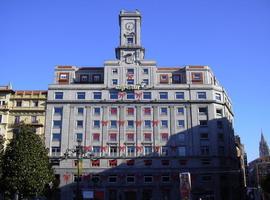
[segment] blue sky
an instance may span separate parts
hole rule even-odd
[[[142,43],[146,50],[146,59],[156,60],[159,66],[209,65],[212,69],[220,82],[227,90],[232,100],[235,114],[235,132],[241,136],[242,141],[245,145],[249,162],[258,156],[258,148],[261,128],[266,138],[270,144],[270,108],[269,104],[270,92],[269,76],[270,70],[270,0],[175,0],[60,0],[0,0],[0,86],[12,82],[14,89],[47,89],[48,84],[52,82],[54,65],[101,66],[105,60],[115,58],[114,49],[119,43],[119,36],[118,15],[121,9],[132,10],[136,9],[140,10],[143,16],[142,29]]]

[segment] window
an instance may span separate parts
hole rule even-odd
[[[62,115],[62,107],[54,107],[54,115]]]
[[[147,128],[151,128],[151,121],[149,120],[145,120],[144,123],[144,127]]]
[[[101,83],[101,75],[99,74],[93,74],[92,77],[92,82],[95,83]]]
[[[151,133],[145,133],[144,136],[144,141],[151,141]]]
[[[218,140],[220,141],[224,141],[224,134],[222,133],[218,133]]]
[[[22,101],[16,101],[16,107],[22,107]]]
[[[53,128],[61,128],[61,124],[62,124],[61,120],[53,120]],[[16,117],[15,116],[15,118],[16,118]]]
[[[83,141],[83,133],[77,133],[76,136],[76,141],[81,141],[79,142]]]
[[[192,77],[192,83],[202,83],[203,81],[203,76],[201,75],[204,75],[200,72],[193,72],[191,73]]]
[[[14,123],[16,124],[20,123],[20,116],[15,116]]]
[[[60,151],[61,153],[60,148],[61,147],[51,147],[51,150],[52,156],[60,156]]]
[[[184,97],[184,92],[176,92],[175,95],[176,95],[176,99],[182,99],[183,101]]]
[[[135,179],[134,175],[127,175],[126,180],[127,183],[135,183]]]
[[[128,128],[134,128],[134,121],[133,120],[129,120],[127,121],[128,125]]]
[[[117,128],[117,121],[115,120],[111,120],[110,123],[110,128]]]
[[[146,166],[151,166],[152,164],[152,160],[144,160],[145,167]]]
[[[225,154],[225,150],[224,146],[219,146],[218,149],[218,154],[222,156],[226,155]]]
[[[61,73],[60,72],[59,77],[60,80],[64,80],[68,79],[68,73]]]
[[[134,141],[134,134],[132,133],[128,133],[127,136],[127,141],[132,142]]]
[[[208,140],[209,138],[209,137],[208,133],[200,133],[200,139],[203,140]]]
[[[83,120],[77,120],[77,128],[83,128]]]
[[[127,146],[127,156],[135,156],[135,147],[133,146]]]
[[[116,175],[112,175],[108,177],[108,182],[111,183],[116,183],[117,181],[117,176]]]
[[[183,147],[178,147],[178,155],[181,156],[186,156],[186,147],[181,146]]]
[[[175,75],[177,74],[173,75],[172,76],[172,81],[174,84],[181,83],[182,82],[181,77],[181,75],[179,74]]]
[[[111,146],[109,147],[110,151],[109,149],[110,155],[111,156],[117,156],[117,146]]]
[[[185,121],[183,120],[177,120],[177,124],[179,128],[184,128],[185,126]]]
[[[200,149],[201,155],[209,155],[209,146],[201,146]]]
[[[95,142],[99,142],[100,140],[100,134],[98,133],[93,133],[93,141]]]
[[[85,83],[86,82],[90,81],[89,80],[89,76],[87,74],[83,74],[81,75],[80,76],[80,81]]]
[[[207,126],[208,124],[207,120],[199,120],[199,125],[202,126]]]
[[[94,115],[100,115],[101,111],[101,109],[99,107],[95,107],[94,110]]]
[[[113,160],[109,160],[109,166],[112,167],[116,167],[117,165],[117,160],[115,159]]]
[[[179,133],[178,136],[178,138],[180,142],[184,142],[185,140],[185,134],[183,133]]]
[[[134,85],[134,79],[127,79],[127,84],[130,85]]]
[[[149,85],[149,79],[143,79],[142,83],[146,84],[144,85]]]
[[[112,79],[112,83],[113,85],[117,85],[118,83],[118,79]]]
[[[37,101],[33,101],[33,105],[34,107],[38,107],[39,106],[39,102],[36,100]]]
[[[2,123],[2,115],[0,115],[0,123]]]
[[[202,159],[201,161],[202,165],[210,165],[211,164],[211,160],[209,159]]]
[[[162,146],[161,150],[161,154],[164,156],[169,155],[169,150],[167,146]]]
[[[152,183],[153,181],[153,177],[151,176],[144,176],[144,183]]]
[[[168,133],[161,133],[161,139],[163,142],[167,142],[168,140]]]
[[[144,146],[144,154],[147,155],[151,154],[152,152],[152,146]]]
[[[93,146],[93,152],[95,156],[100,156],[101,149],[100,146]]]
[[[169,81],[168,74],[161,74],[160,77],[160,83],[168,83]]]
[[[128,45],[133,44],[133,37],[127,37],[127,43],[130,44]]]
[[[127,160],[126,162],[127,166],[133,166],[135,162],[135,160],[131,159],[132,160]]]
[[[109,136],[110,141],[117,141],[117,134],[115,133],[110,133]]]
[[[110,109],[111,113],[111,115],[117,115],[117,108],[114,108],[114,107]]]
[[[216,109],[216,115],[218,116],[222,116],[223,114],[222,109]]]
[[[31,122],[34,123],[38,123],[37,116],[31,116]]]
[[[114,74],[118,74],[118,70],[119,69],[115,68],[113,69],[112,70],[113,75]]]
[[[93,121],[94,125],[94,128],[100,128],[100,121],[99,120],[95,120]]]
[[[170,161],[168,160],[161,160],[161,164],[164,166],[168,166],[170,163]]]
[[[177,114],[182,115],[184,115],[184,108],[182,107],[178,107],[177,110]]]
[[[55,92],[55,99],[63,99],[63,92]]]
[[[130,115],[134,115],[134,108],[127,108],[127,114]]]
[[[61,134],[59,133],[53,133],[52,136],[52,140],[55,141],[61,141]]]
[[[161,120],[161,128],[168,128],[168,120]]]
[[[206,99],[206,92],[197,92],[197,99]]]
[[[219,101],[221,101],[221,94],[217,93],[215,93],[215,99]]]
[[[222,129],[223,127],[223,122],[221,121],[217,121],[217,127],[218,129]]]
[[[127,73],[130,74],[134,74],[134,69],[130,68],[128,70],[127,68]]]
[[[134,99],[135,97],[134,92],[127,92],[127,99]]]
[[[77,99],[85,99],[85,92],[77,92]]]
[[[152,98],[151,93],[152,92],[143,92],[143,99],[149,99],[150,100]]]
[[[208,113],[208,111],[207,107],[199,107],[198,111],[199,109],[199,115],[207,115]]]
[[[77,109],[77,114],[79,115],[83,115],[84,113],[84,108],[80,107],[78,108]]]
[[[91,163],[92,167],[99,167],[100,165],[100,160],[91,160]],[[94,182],[99,182],[99,178],[98,177],[94,177],[91,179],[96,181]]]
[[[159,92],[160,99],[168,99],[168,92]]]
[[[170,181],[170,176],[166,175],[164,177],[164,174],[161,178],[161,181],[164,183],[169,183]]]
[[[94,92],[93,95],[94,95],[94,99],[100,99],[98,100],[102,99],[102,93],[100,92]]]
[[[145,107],[144,110],[144,115],[151,115],[151,108],[149,107]]]
[[[118,99],[118,92],[110,92],[110,99]]]
[[[148,74],[149,72],[150,71],[146,68],[144,68],[143,71],[144,74]]]
[[[164,107],[160,108],[160,114],[163,115],[167,115],[167,107]]]

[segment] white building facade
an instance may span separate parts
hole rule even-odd
[[[60,186],[62,190],[62,199],[72,199],[72,194],[75,186],[74,181],[77,175],[76,159],[59,159],[69,149],[75,148],[79,139],[84,149],[96,156],[83,159],[82,179],[80,185],[81,190],[95,191],[96,199],[181,199],[179,188],[179,172],[191,172],[192,198],[225,199],[234,199],[233,193],[238,187],[235,177],[238,172],[235,160],[236,156],[233,126],[232,128],[233,116],[232,107],[230,99],[208,66],[158,67],[155,61],[143,59],[145,51],[141,43],[141,14],[137,11],[133,12],[121,11],[119,16],[120,32],[120,45],[116,49],[116,60],[105,61],[104,67],[91,67],[59,66],[55,67],[54,83],[49,85],[46,118],[46,145],[50,150],[50,156],[54,164],[55,172],[60,180]],[[93,176],[98,180],[93,182]]]

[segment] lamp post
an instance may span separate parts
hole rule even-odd
[[[76,193],[76,200],[80,200],[82,199],[82,195],[80,191],[80,162],[81,162],[83,158],[89,158],[90,160],[95,159],[99,159],[103,157],[98,156],[97,158],[92,151],[85,151],[85,150],[81,144],[82,141],[81,140],[77,140],[77,144],[78,143],[76,147],[72,149],[67,149],[64,154],[64,159],[67,159],[72,157],[70,156],[76,154],[77,170],[77,176]]]
[[[83,146],[81,144],[81,140],[77,140],[77,144],[76,148],[71,149],[67,149],[64,154],[64,159],[70,158],[71,157],[70,154],[74,154],[74,153],[76,154],[77,170],[77,177],[76,194],[76,198],[74,199],[78,200],[82,199],[80,192],[80,162],[81,160],[84,156],[86,152],[83,150]]]

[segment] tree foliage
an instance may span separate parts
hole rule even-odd
[[[262,186],[263,191],[270,194],[270,174],[269,174],[262,180],[261,184],[261,188]]]
[[[1,134],[0,137],[0,178],[1,180],[2,172],[2,165],[3,161],[4,147],[4,138]]]
[[[3,158],[3,163],[2,168],[3,174],[1,187],[5,190],[6,194],[13,194],[17,193],[21,196],[26,197],[31,197],[36,196],[42,194],[46,185],[53,181],[53,172],[49,162],[47,151],[43,142],[39,136],[35,134],[34,129],[30,126],[24,124],[20,124],[18,128],[18,132],[7,146]]]

